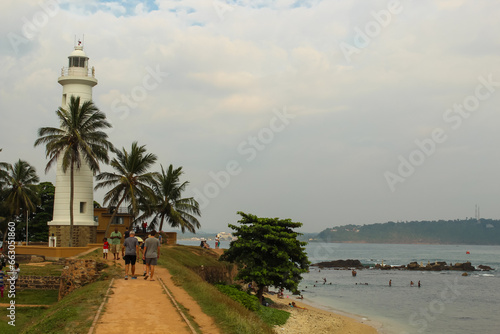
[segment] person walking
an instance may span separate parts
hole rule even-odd
[[[157,264],[157,260],[160,256],[160,245],[159,240],[155,237],[156,233],[155,231],[152,231],[148,237],[145,241],[144,246],[144,252],[143,259],[146,260],[147,273],[144,278],[146,280],[149,276],[150,281],[154,281],[154,269]]]
[[[145,252],[144,251],[144,241],[140,242],[140,248],[142,255],[140,258],[142,259],[143,265],[143,276],[146,276],[148,274],[147,270],[146,261],[144,257]]]
[[[142,231],[145,235],[147,232],[147,225],[146,221],[143,221],[142,226],[142,230],[144,231]]]
[[[130,232],[128,227],[126,227],[124,234],[124,240],[125,240],[130,236]]]
[[[129,238],[125,239],[124,243],[122,247],[122,256],[125,261],[125,280],[128,280],[129,266],[131,270],[131,278],[136,280],[135,271],[135,265],[137,258],[138,253],[139,255],[139,245],[138,241],[135,237],[135,232],[130,230]]]
[[[114,260],[119,260],[120,245],[122,236],[121,232],[119,232],[117,227],[115,227],[114,233],[113,231],[110,235],[111,244],[110,242],[111,248],[111,252],[112,252],[114,256]]]

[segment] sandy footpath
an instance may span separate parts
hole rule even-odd
[[[98,334],[129,333],[143,332],[154,333],[170,333],[189,334],[191,333],[186,324],[164,292],[158,281],[147,281],[140,277],[136,280],[130,280],[118,279],[114,281],[111,294],[105,306],[105,310],[99,319],[94,333]]]
[[[145,280],[140,276],[136,279],[116,279],[114,283],[103,313],[98,320],[94,333],[99,334],[130,333],[138,333],[142,332],[164,334],[190,334],[191,332],[187,325],[162,288],[158,279],[161,278],[177,302],[185,307],[203,332],[209,334],[218,334],[219,332],[212,318],[203,313],[197,303],[181,288],[174,285],[168,270],[157,266],[155,270],[155,281]],[[139,264],[137,273],[142,274],[142,264]],[[117,262],[123,267],[123,259]]]

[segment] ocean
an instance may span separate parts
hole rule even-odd
[[[425,264],[429,262],[442,261],[452,263],[469,261],[476,267],[481,264],[496,269],[490,272],[482,271],[469,272],[469,276],[464,277],[461,271],[443,271],[439,272],[421,271],[366,269],[357,270],[357,276],[353,278],[350,270],[319,269],[311,266],[309,273],[304,274],[299,287],[304,297],[304,302],[325,310],[345,312],[381,325],[379,332],[384,334],[443,333],[463,334],[478,333],[500,333],[500,246],[372,244],[324,243],[309,243],[305,248],[312,263],[342,259],[357,259],[367,265],[382,263],[390,265],[405,265],[414,261]],[[180,244],[198,245],[200,243],[179,240]],[[224,241],[220,247],[227,248],[230,244]],[[421,288],[417,287],[417,281],[421,281]],[[411,281],[415,283],[414,287],[409,286]],[[388,287],[391,279],[393,285]],[[211,248],[214,242],[209,241]]]
[[[414,261],[425,264],[429,262],[442,261],[452,263],[469,261],[476,267],[481,264],[489,266],[496,270],[488,272],[478,271],[469,273],[468,277],[463,277],[461,271],[443,271],[439,272],[421,271],[366,269],[357,270],[357,276],[353,278],[350,270],[320,270],[312,266],[309,273],[305,274],[299,287],[303,292],[305,301],[329,310],[339,310],[360,316],[382,324],[381,333],[393,334],[414,333],[451,333],[455,334],[470,333],[500,333],[500,246],[434,245],[343,244],[329,243],[309,243],[306,248],[311,263],[340,259],[358,259],[364,264],[375,264],[383,262],[390,265],[404,265]],[[422,282],[420,289],[416,286],[418,281]],[[328,281],[323,286],[323,277]],[[409,286],[411,281],[415,283],[414,287]],[[388,286],[391,279],[392,287]]]

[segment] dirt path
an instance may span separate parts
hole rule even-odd
[[[126,280],[122,278],[115,280],[105,310],[99,319],[94,334],[132,333],[143,332],[154,333],[191,334],[191,331],[162,288],[158,279],[161,278],[176,301],[187,309],[190,315],[198,325],[203,333],[212,334],[218,334],[219,332],[212,319],[202,312],[198,304],[181,288],[174,285],[168,270],[157,266],[155,272],[155,281],[144,280],[141,275],[135,280],[130,279]],[[138,273],[142,274],[142,264],[140,264]],[[119,263],[123,266],[123,259]]]
[[[166,268],[156,267],[155,276],[160,277],[166,285],[168,289],[172,294],[175,300],[182,305],[187,309],[189,314],[194,320],[200,328],[201,332],[205,334],[219,334],[220,332],[218,328],[212,318],[207,315],[203,312],[198,304],[185,290],[180,287],[175,285],[170,274]]]

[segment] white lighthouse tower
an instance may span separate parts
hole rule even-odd
[[[88,166],[84,162],[80,169],[74,169],[74,190],[73,213],[74,217],[73,234],[73,246],[77,247],[96,242],[97,227],[98,223],[94,221],[93,196],[93,174]],[[88,58],[83,50],[80,41],[69,56],[68,67],[63,67],[58,82],[63,88],[61,107],[67,109],[72,95],[80,98],[80,104],[92,99],[92,89],[97,83],[94,68],[88,69]],[[66,247],[69,245],[70,231],[70,171],[63,172],[60,159],[57,165],[56,186],[54,203],[53,220],[49,222],[49,235],[56,237],[56,246]]]

